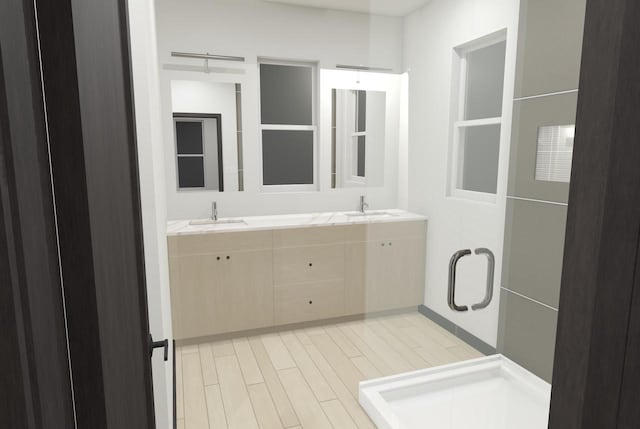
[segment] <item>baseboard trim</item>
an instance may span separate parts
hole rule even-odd
[[[207,336],[196,337],[176,340],[176,345],[179,347],[232,339],[240,337],[247,337],[256,336],[285,331],[311,328],[319,326],[364,320],[377,317],[388,316],[416,311],[416,307],[409,307],[407,308],[402,308],[371,312],[364,314],[357,314],[324,319],[279,325],[275,325],[262,328],[224,333]]]
[[[454,323],[424,305],[420,305],[418,308],[419,313],[437,324],[477,350],[486,355],[492,355],[497,353],[496,349]]]

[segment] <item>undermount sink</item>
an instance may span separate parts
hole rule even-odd
[[[202,219],[198,220],[191,220],[188,225],[227,225],[231,224],[244,225],[248,225],[245,221],[241,219],[220,219],[216,220],[212,219]]]
[[[382,211],[367,211],[363,212],[350,212],[346,213],[346,216],[351,217],[357,218],[358,217],[371,218],[375,217],[376,218],[382,218],[391,217],[395,215],[393,214],[388,212]]]

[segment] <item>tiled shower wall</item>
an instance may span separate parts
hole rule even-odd
[[[510,164],[498,342],[498,351],[550,382],[552,373],[566,221],[569,183],[535,180],[539,127],[575,124],[579,74],[586,0],[521,0],[518,49]]]

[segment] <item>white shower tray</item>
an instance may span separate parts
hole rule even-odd
[[[375,424],[381,429],[541,429],[547,428],[551,387],[548,383],[501,355],[494,355],[458,363],[362,382],[359,388],[359,398],[361,404]]]

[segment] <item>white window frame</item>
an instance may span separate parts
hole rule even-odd
[[[468,64],[467,57],[472,52],[506,41],[507,37],[506,30],[502,30],[454,48],[454,60],[452,78],[453,82],[451,120],[450,157],[447,188],[447,195],[451,197],[490,203],[496,203],[497,193],[490,193],[466,190],[459,187],[463,179],[463,171],[462,167],[464,160],[464,146],[461,141],[462,133],[465,128],[493,125],[500,125],[501,133],[499,144],[502,148],[502,132],[504,125],[504,119],[505,106],[503,101],[501,116],[489,118],[465,120],[467,79]],[[504,101],[504,86],[501,96]],[[499,171],[495,171],[498,178],[499,178]]]
[[[343,145],[342,150],[341,174],[343,187],[347,186],[351,187],[360,186],[366,186],[366,170],[365,177],[356,176],[358,159],[357,154],[357,144],[359,136],[365,136],[365,147],[367,144],[367,131],[361,132],[356,131],[352,128],[348,127],[341,121],[343,131],[341,138],[350,143]],[[349,112],[347,118],[346,123],[352,127],[357,127],[357,115],[356,108],[358,99],[356,94],[358,90],[350,89],[351,95],[349,102],[343,99],[343,103],[340,109]]]
[[[259,160],[260,188],[261,192],[313,192],[318,190],[318,164],[318,141],[319,143],[317,114],[318,110],[317,104],[318,96],[318,63],[307,61],[296,61],[282,60],[267,58],[258,58],[258,117],[260,118],[259,131]],[[262,124],[260,81],[261,83],[260,68],[262,64],[280,65],[289,66],[308,67],[312,69],[312,125],[292,125]],[[264,130],[293,131],[313,131],[313,184],[286,185],[264,185],[263,157],[263,147],[262,136]]]

